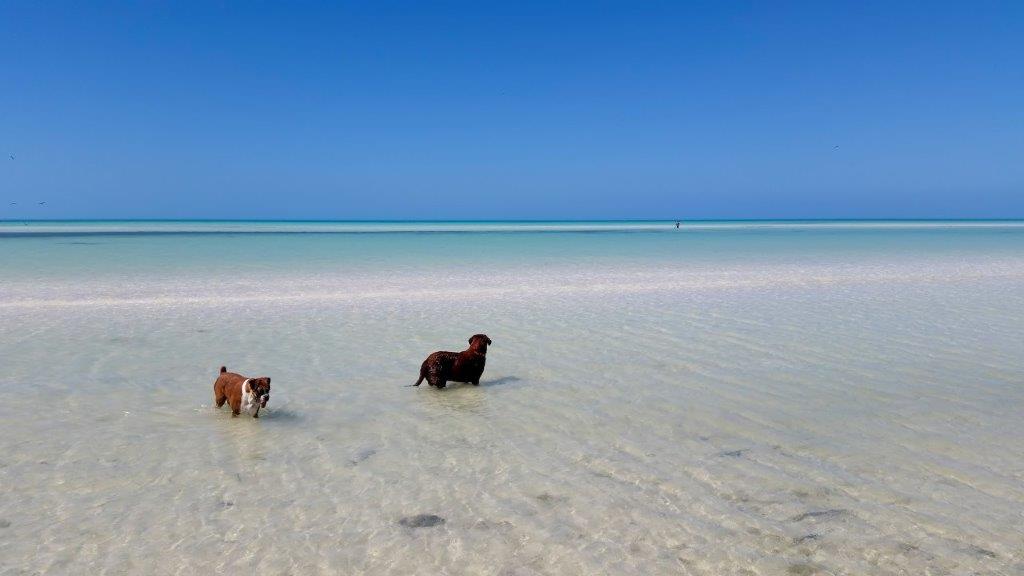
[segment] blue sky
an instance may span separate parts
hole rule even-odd
[[[79,3],[11,1],[0,4],[0,218],[276,218],[359,219],[584,218],[1024,217],[1024,2],[784,2],[390,3]]]

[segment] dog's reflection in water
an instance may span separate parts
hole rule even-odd
[[[262,413],[261,418],[272,419],[279,422],[290,422],[303,420],[304,416],[300,413],[286,408],[280,408],[280,407]]]
[[[513,383],[522,381],[522,379],[518,377],[514,376],[507,376],[488,381],[482,381],[480,385],[484,387],[495,386],[499,386]]]
[[[446,411],[453,411],[465,413],[484,413],[496,406],[494,403],[488,404],[487,394],[481,389],[491,386],[499,386],[511,384],[522,380],[514,376],[509,376],[487,381],[481,381],[479,387],[467,384],[450,387],[442,393],[422,395],[431,406],[435,406]]]

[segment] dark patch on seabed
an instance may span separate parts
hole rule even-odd
[[[404,517],[399,520],[399,524],[405,527],[412,528],[433,527],[445,523],[445,519],[439,516],[431,514],[419,514],[414,516]]]
[[[536,496],[537,500],[544,503],[549,504],[564,502],[568,501],[568,497],[559,495],[553,495],[549,493],[543,493]]]
[[[4,519],[0,519],[0,528],[7,528],[11,526],[11,522],[8,520]]]
[[[968,545],[968,551],[977,556],[982,556],[990,558],[996,558],[997,554],[994,552],[975,545]]]
[[[791,521],[798,522],[809,519],[822,520],[829,520],[843,517],[851,513],[847,510],[843,509],[827,509],[829,510],[812,511],[806,512],[795,516],[790,519]]]
[[[349,460],[350,465],[354,466],[368,459],[376,454],[378,452],[374,449],[368,449],[370,448],[361,450],[355,454]]]

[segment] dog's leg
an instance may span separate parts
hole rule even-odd
[[[428,366],[428,371],[427,380],[429,385],[444,388],[446,385],[446,380],[443,374],[444,372],[443,367],[440,362],[434,362]]]
[[[474,386],[478,386],[480,385],[480,381],[478,380],[474,380],[476,381],[472,381],[472,383]]]
[[[224,392],[224,387],[220,383],[219,379],[214,385],[216,407],[218,408],[222,407],[227,400],[227,396]]]
[[[241,407],[241,397],[240,397],[230,399],[230,404],[232,411],[232,416],[235,417],[239,416]]]

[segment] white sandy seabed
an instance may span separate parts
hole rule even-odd
[[[815,574],[1024,574],[1024,256],[897,262],[656,268],[553,265],[402,276],[388,270],[300,275],[139,277],[131,281],[10,281],[0,284],[0,574]],[[474,332],[487,332],[494,341],[482,387],[410,388],[423,356],[436,349],[460,350]],[[270,407],[258,421],[212,408],[211,384],[221,364],[247,374],[273,377]]]

